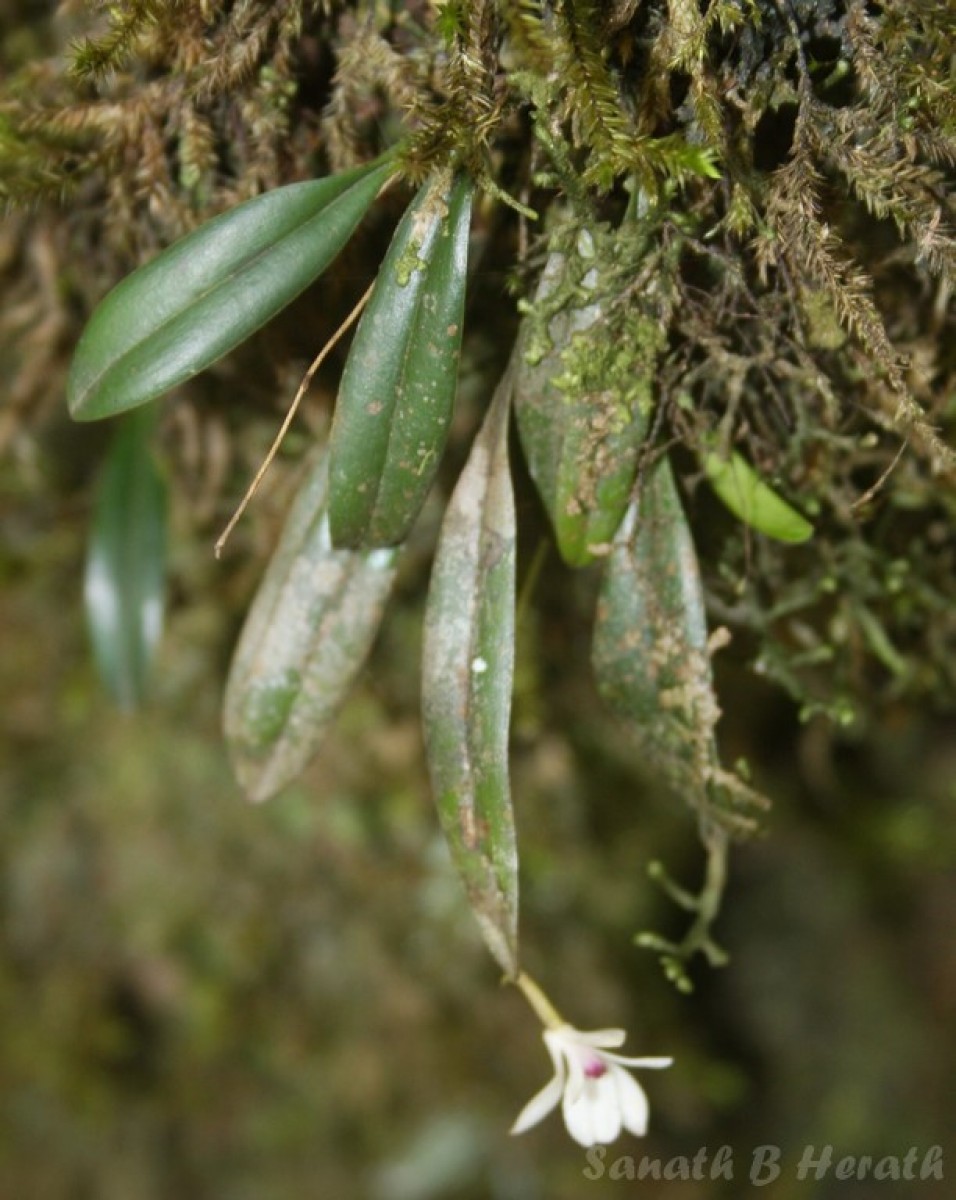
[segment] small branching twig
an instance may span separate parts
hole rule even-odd
[[[729,839],[727,832],[717,825],[712,825],[701,833],[707,856],[705,880],[701,891],[695,895],[673,881],[662,863],[655,861],[648,866],[648,874],[681,909],[695,914],[693,922],[680,942],[672,942],[650,931],[643,931],[634,936],[635,945],[658,952],[664,973],[680,992],[688,993],[694,989],[686,966],[697,953],[703,954],[712,968],[726,965],[730,958],[714,939],[711,932],[720,910],[726,886]]]

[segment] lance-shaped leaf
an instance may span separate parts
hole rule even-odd
[[[714,733],[720,713],[713,686],[703,594],[695,550],[667,457],[661,459],[645,477],[638,501],[630,506],[609,558],[599,598],[592,653],[598,689],[610,706],[627,721],[645,762],[697,810],[715,815],[740,828],[746,823],[723,807],[759,802],[738,778],[721,769]]]
[[[633,318],[623,327],[621,315],[609,323],[600,297],[604,290],[601,264],[593,266],[574,288],[571,298],[547,321],[548,350],[533,352],[532,318],[527,318],[519,340],[520,358],[515,387],[515,407],[521,439],[531,473],[552,522],[559,551],[568,565],[583,566],[608,549],[626,510],[637,469],[638,454],[645,435],[650,404],[650,376],[645,363],[656,356],[656,342],[663,342],[666,327],[657,316],[651,322]],[[568,258],[564,252],[553,252],[548,259],[534,303],[539,305],[567,286]]]
[[[787,543],[800,543],[809,539],[814,531],[813,526],[764,482],[758,474],[740,454],[732,452],[730,458],[724,458],[716,450],[705,454],[703,462],[704,470],[715,492],[731,512],[747,525],[768,536]]]
[[[488,413],[446,512],[428,594],[423,660],[423,711],[427,759],[443,831],[488,947],[507,975],[517,972],[517,856],[508,769],[508,738],[514,662],[515,510],[507,453],[507,430],[510,385],[506,376]]]
[[[469,178],[460,176],[452,182],[445,176],[424,184],[398,226],[353,341],[342,378],[331,437],[331,486],[330,519],[335,545],[389,545],[403,541],[423,502],[443,454],[455,394],[462,328],[472,188]]]
[[[68,405],[75,420],[96,420],[140,405],[194,376],[245,340],[305,289],[340,252],[395,165],[385,162],[315,181],[293,184],[265,193],[217,217],[180,240],[117,285],[97,307],[77,347],[68,382]]]
[[[327,515],[328,484],[327,457],[324,452],[311,458],[276,550],[254,600],[234,654],[225,694],[224,725],[231,760],[238,779],[251,800],[264,801],[293,780],[308,763],[363,665],[375,637],[395,573],[396,550],[355,551],[332,548]]]
[[[115,702],[127,710],[139,706],[145,698],[151,666],[162,629],[165,593],[167,513],[166,484],[153,459],[149,443],[155,422],[153,412],[146,411],[129,416],[118,429],[107,457],[95,505],[85,568],[84,599],[88,626],[99,674]]]

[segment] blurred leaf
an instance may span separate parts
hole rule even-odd
[[[508,739],[514,663],[515,511],[507,448],[508,417],[511,385],[510,370],[500,385],[448,506],[433,569],[426,608],[422,691],[426,752],[441,824],[488,947],[507,975],[517,972],[517,854],[508,769]]]
[[[598,689],[611,708],[628,721],[644,761],[695,809],[708,813],[713,801],[752,802],[756,799],[739,779],[721,769],[714,734],[720,711],[713,687],[702,586],[692,538],[676,489],[669,461],[665,456],[646,474],[638,500],[630,506],[608,562],[598,602],[592,654]]]
[[[397,229],[352,344],[340,386],[331,439],[331,485],[330,518],[335,545],[393,545],[403,540],[423,503],[443,453],[454,402],[462,328],[472,187],[466,175],[453,181],[437,176],[422,186]]]
[[[471,1110],[437,1112],[416,1129],[395,1156],[376,1170],[370,1190],[370,1200],[446,1200],[465,1191],[486,1175],[488,1162],[500,1133]]]
[[[343,247],[395,166],[381,162],[328,178],[289,185],[254,198],[221,215],[180,240],[117,285],[97,307],[77,347],[68,382],[68,403],[73,418],[92,421],[140,405],[199,373],[250,336],[305,289],[327,267]]]
[[[297,777],[312,756],[363,665],[376,634],[395,573],[396,550],[355,551],[332,548],[327,513],[328,487],[327,454],[323,451],[311,457],[277,547],[253,603],[234,654],[225,695],[224,726],[235,775],[252,800],[265,800]]]
[[[156,414],[146,409],[125,419],[117,430],[105,463],[93,515],[84,579],[84,597],[87,621],[99,674],[113,699],[124,709],[137,708],[145,699],[150,669],[162,631],[165,590],[167,521],[167,491],[165,481],[155,464],[149,445]]]
[[[813,526],[764,482],[758,474],[742,456],[734,451],[728,460],[715,451],[710,451],[704,458],[703,467],[713,489],[729,510],[747,525],[768,536],[787,543],[801,543],[813,536]]]
[[[576,286],[573,301],[558,310],[547,323],[548,349],[543,353],[532,351],[533,334],[527,317],[520,341],[521,355],[515,383],[515,408],[521,440],[532,475],[552,522],[560,555],[569,566],[588,565],[613,539],[628,503],[648,422],[642,396],[640,352],[633,339],[609,323],[596,293],[601,292],[601,265],[594,265]],[[567,285],[567,254],[555,252],[549,256],[534,303],[541,303]],[[655,325],[662,338],[660,322]]]

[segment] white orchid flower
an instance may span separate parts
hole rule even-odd
[[[555,1069],[554,1077],[523,1109],[511,1130],[511,1134],[519,1134],[537,1124],[560,1103],[568,1132],[575,1141],[585,1147],[613,1142],[624,1128],[636,1136],[643,1136],[647,1130],[649,1106],[645,1092],[626,1068],[667,1068],[673,1063],[670,1057],[626,1057],[608,1051],[622,1045],[626,1035],[621,1028],[583,1032],[568,1025],[544,1029],[543,1037]]]

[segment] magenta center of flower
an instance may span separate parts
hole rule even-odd
[[[607,1073],[607,1066],[603,1059],[595,1055],[591,1055],[585,1060],[584,1067],[584,1073],[587,1078],[594,1079],[600,1078]]]

